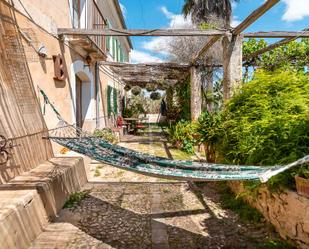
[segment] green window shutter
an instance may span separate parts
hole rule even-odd
[[[117,115],[118,113],[118,102],[117,89],[113,88],[113,101],[114,107],[113,105],[114,109],[114,115]]]
[[[107,106],[108,116],[109,118],[112,114],[112,109],[111,96],[113,88],[112,87],[108,85],[107,90]]]

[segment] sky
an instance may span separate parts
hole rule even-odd
[[[120,0],[120,3],[128,29],[144,29],[167,28],[185,28],[190,26],[190,19],[185,19],[181,14],[181,9],[185,0]],[[259,31],[298,31],[303,29],[309,27],[309,0],[282,0],[247,29],[246,32]],[[166,59],[167,55],[164,48],[170,38],[162,37],[132,37],[133,47],[131,54],[131,60],[133,63],[154,62],[160,62]],[[232,26],[235,26],[243,20],[253,11],[263,4],[264,0],[241,0],[233,4],[233,19]],[[269,42],[273,42],[277,40],[269,40]]]

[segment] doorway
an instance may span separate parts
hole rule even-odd
[[[88,81],[83,81],[77,74],[76,77],[76,123],[77,127],[82,128],[83,128],[87,115],[88,112],[90,112],[91,94],[91,83]]]

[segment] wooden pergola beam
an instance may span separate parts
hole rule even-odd
[[[219,36],[214,36],[207,42],[206,43],[198,52],[196,55],[195,54],[192,60],[192,64],[195,64],[197,60],[211,48],[222,36],[217,35]]]
[[[287,44],[297,39],[299,37],[289,37],[291,38],[287,38],[274,43],[253,53],[245,57],[244,58],[245,61],[250,60],[248,59],[254,58],[262,54],[275,49],[279,47]],[[307,28],[302,31],[309,31],[309,28]]]
[[[235,35],[239,35],[242,32],[260,17],[272,7],[280,1],[281,0],[269,0],[266,2],[260,7],[253,12],[240,24],[231,32]],[[221,34],[221,36],[219,35],[212,37],[201,49],[193,58],[192,63],[193,64],[202,56],[219,40],[223,34]]]
[[[103,61],[99,63],[102,65],[114,67],[119,67],[123,68],[123,67],[127,68],[134,67],[132,68],[145,67],[161,67],[166,68],[185,69],[191,66],[188,64],[170,63],[169,62],[167,63],[161,62],[163,63],[140,63],[136,64],[130,63],[112,62]]]
[[[309,31],[269,31],[267,32],[256,32],[244,33],[244,37],[247,38],[290,38],[294,39],[301,38],[308,38],[309,36]]]
[[[240,34],[260,17],[275,5],[281,1],[279,0],[267,0],[263,5],[254,11],[241,23],[231,32],[235,35],[239,35]]]
[[[106,28],[102,29],[85,29],[63,28],[58,28],[58,36],[68,35],[72,35],[95,36],[206,36],[223,35],[227,33],[227,31],[215,30],[211,30],[189,29],[154,29],[150,30],[144,29],[110,29]]]

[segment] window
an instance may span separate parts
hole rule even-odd
[[[73,28],[79,28],[80,26],[80,0],[72,0],[72,7],[73,19],[72,17],[73,24]]]

